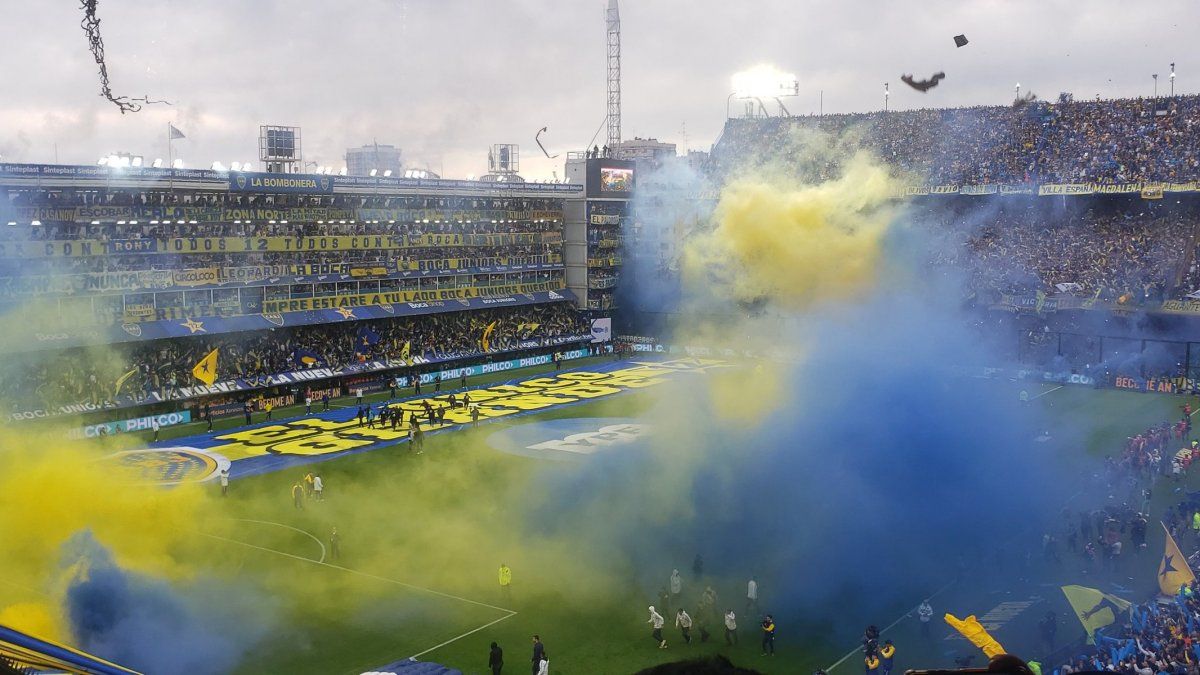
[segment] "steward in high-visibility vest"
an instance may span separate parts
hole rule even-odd
[[[873,654],[869,654],[864,658],[866,675],[877,675],[881,666],[881,662],[877,655]]]
[[[894,665],[895,647],[891,640],[887,640],[879,652],[881,663],[881,675],[890,675]]]

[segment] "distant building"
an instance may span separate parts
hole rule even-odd
[[[704,171],[707,167],[710,157],[709,152],[697,150],[689,150],[686,156],[686,162],[690,169],[698,173]]]
[[[395,146],[375,143],[357,148],[347,149],[345,158],[348,175],[367,176],[375,169],[378,175],[382,175],[389,170],[393,176],[398,176],[402,173],[401,150]]]
[[[635,138],[621,141],[615,153],[609,153],[614,157],[626,160],[631,160],[641,166],[653,167],[659,165],[665,158],[672,158],[676,156],[676,145],[672,143],[661,142],[653,138]]]

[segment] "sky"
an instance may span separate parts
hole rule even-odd
[[[522,174],[531,179],[561,178],[564,153],[604,142],[606,69],[605,0],[100,0],[98,12],[114,94],[172,101],[125,115],[99,96],[99,79],[79,22],[83,14],[74,0],[0,1],[0,159],[19,162],[94,163],[99,156],[124,151],[150,158],[167,156],[166,124],[173,123],[188,136],[173,147],[189,168],[256,160],[259,124],[300,125],[305,160],[340,168],[346,148],[376,142],[401,146],[406,165],[457,178],[486,172],[487,149],[498,142],[519,144]],[[624,0],[621,5],[623,53],[623,138],[654,137],[691,150],[707,150],[721,133],[733,73],[767,63],[798,76],[800,95],[783,101],[793,115],[881,109],[884,83],[889,81],[891,109],[1008,104],[1016,83],[1045,99],[1069,90],[1076,98],[1150,96],[1158,72],[1160,95],[1169,91],[1170,62],[1177,63],[1177,93],[1200,92],[1200,54],[1193,47],[1200,6],[1196,1],[1041,0]],[[904,72],[923,77],[940,70],[948,75],[939,87],[923,95],[898,82]],[[558,159],[546,159],[533,139],[544,126],[543,142]],[[957,50],[951,37],[961,32],[972,42]]]

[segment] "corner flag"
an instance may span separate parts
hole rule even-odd
[[[169,139],[172,140],[181,139],[185,139],[186,137],[184,133],[169,122],[168,124],[169,130]]]
[[[1120,614],[1128,611],[1131,606],[1130,602],[1096,589],[1073,585],[1061,587],[1063,592],[1086,631],[1088,636],[1088,644],[1094,644],[1094,637],[1095,631],[1116,622]]]
[[[192,371],[193,376],[207,385],[211,385],[217,380],[217,364],[219,348],[214,348],[211,352],[198,362],[194,367]]]
[[[1167,528],[1163,525],[1164,532],[1166,537],[1164,554],[1159,566],[1158,581],[1162,594],[1172,596],[1177,594],[1182,586],[1196,580],[1188,565],[1185,557],[1181,552]]]

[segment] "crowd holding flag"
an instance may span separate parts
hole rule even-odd
[[[527,340],[531,338],[541,326],[541,324],[537,322],[524,322],[519,324],[516,329],[516,332],[518,339]]]
[[[491,351],[490,346],[490,338],[494,330],[498,324],[498,321],[492,321],[483,330],[480,340],[480,344],[482,351],[487,352]]]
[[[138,369],[135,367],[118,377],[114,385],[114,391],[113,395],[115,399],[119,395],[122,388],[128,380],[138,372]]]
[[[207,385],[213,385],[217,379],[217,372],[219,348],[214,348],[193,367],[192,373],[195,378]]]
[[[355,340],[355,351],[361,357],[367,354],[369,347],[378,344],[381,338],[372,328],[367,325],[363,324],[358,329]]]
[[[1174,596],[1179,592],[1180,588],[1193,582],[1195,578],[1177,544],[1164,524],[1163,527],[1166,538],[1165,550],[1159,566],[1158,581],[1161,593],[1167,596]]]
[[[412,365],[411,356],[411,341],[406,341],[400,351],[399,356],[404,363],[408,365]]]
[[[321,355],[313,350],[301,348],[297,348],[292,353],[292,360],[298,368],[326,367],[328,364],[327,360]]]
[[[1120,615],[1130,611],[1132,603],[1096,589],[1075,585],[1067,585],[1061,589],[1086,631],[1088,638],[1088,644],[1094,644],[1096,631],[1116,622]]]

